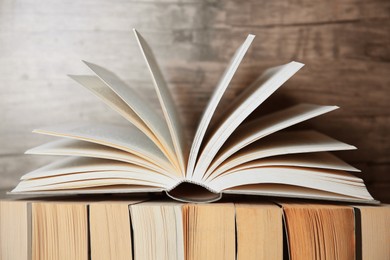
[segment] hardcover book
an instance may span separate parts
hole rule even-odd
[[[163,115],[161,115],[132,88],[112,72],[98,65],[84,61],[94,75],[69,75],[74,80],[94,94],[131,124],[123,126],[99,123],[66,124],[35,129],[35,133],[59,137],[59,140],[45,144],[27,151],[28,154],[68,156],[46,166],[25,174],[18,185],[11,193],[38,194],[132,193],[149,192],[165,192],[173,198],[183,201],[208,202],[219,200],[223,194],[243,194],[376,203],[365,187],[363,180],[350,173],[360,171],[328,152],[335,151],[357,149],[353,146],[339,141],[313,130],[297,131],[286,131],[289,127],[334,110],[339,107],[310,104],[300,104],[250,120],[244,120],[291,77],[302,68],[303,64],[295,61],[268,69],[262,74],[226,107],[222,116],[214,115],[232,78],[255,36],[250,34],[234,54],[216,87],[202,115],[191,144],[188,144],[173,98],[150,47],[140,33],[134,30],[135,37],[149,70]]]

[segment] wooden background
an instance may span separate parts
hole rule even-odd
[[[48,162],[54,158],[22,155],[25,150],[51,139],[30,133],[32,129],[40,126],[72,121],[124,122],[89,93],[67,78],[66,74],[81,74],[90,73],[80,61],[82,59],[104,65],[115,72],[153,101],[152,85],[146,67],[138,50],[130,28],[135,27],[142,33],[152,46],[175,96],[188,129],[193,129],[217,81],[236,47],[251,33],[258,35],[227,92],[227,102],[259,75],[265,68],[295,60],[305,63],[305,67],[265,104],[259,113],[265,113],[276,107],[283,107],[299,102],[308,102],[320,104],[339,105],[341,109],[304,124],[300,127],[313,127],[346,142],[356,145],[360,150],[338,153],[339,156],[363,170],[362,176],[374,197],[390,202],[390,1],[372,0],[274,0],[227,1],[211,0],[144,0],[136,1],[114,0],[88,0],[78,1],[56,0],[0,0],[0,188],[14,186],[22,174]]]

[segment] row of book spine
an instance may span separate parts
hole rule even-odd
[[[39,201],[23,200],[1,200],[0,205],[0,260],[19,259],[49,260],[58,259],[193,259],[365,259],[390,259],[390,206],[359,206],[281,202],[230,201],[208,204],[192,204],[161,201],[147,201],[143,200],[131,201],[122,200],[106,201],[43,200]]]

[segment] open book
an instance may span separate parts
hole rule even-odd
[[[187,144],[183,128],[171,94],[150,47],[142,36],[134,29],[135,37],[148,67],[163,113],[163,117],[147,102],[112,72],[98,65],[85,62],[95,75],[71,75],[70,77],[89,90],[132,124],[128,126],[101,124],[80,124],[62,125],[33,130],[37,133],[61,137],[61,139],[29,150],[27,154],[55,155],[70,156],[24,175],[12,193],[51,194],[164,192],[176,199],[186,201],[214,201],[220,199],[223,193],[308,198],[347,201],[375,202],[367,190],[361,178],[356,177],[350,173],[360,171],[332,155],[329,151],[357,149],[351,145],[343,143],[315,131],[281,131],[293,125],[334,110],[337,106],[324,106],[308,104],[301,104],[248,121],[243,121],[286,81],[304,65],[296,61],[268,69],[240,94],[224,111],[223,117],[217,118],[213,115],[234,74],[255,36],[249,35],[233,56],[216,87],[201,118],[191,145]]]

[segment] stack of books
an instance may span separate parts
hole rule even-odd
[[[36,260],[71,259],[170,259],[284,259],[288,258],[293,259],[390,259],[390,206],[327,204],[313,202],[275,201],[262,202],[240,198],[223,200],[217,203],[201,204],[183,203],[170,200],[138,198],[130,201],[112,196],[111,201],[104,197],[81,200],[76,198],[62,199],[3,199],[0,203],[0,259]]]

